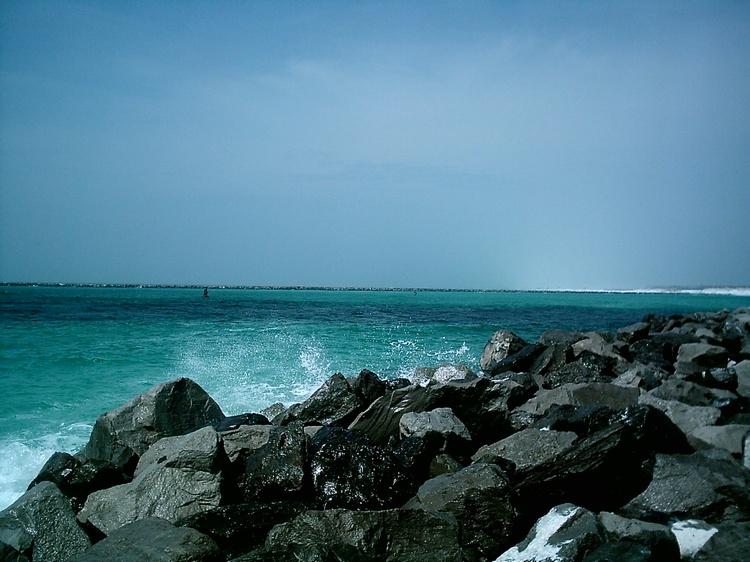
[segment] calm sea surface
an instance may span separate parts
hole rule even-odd
[[[741,290],[739,295],[656,293],[652,294],[477,292],[214,289],[203,299],[201,289],[173,288],[58,287],[1,286],[0,297],[0,510],[17,498],[54,450],[75,452],[85,444],[96,417],[155,384],[183,376],[191,377],[211,394],[227,415],[260,410],[280,400],[287,404],[302,401],[332,373],[355,375],[365,367],[384,377],[410,377],[418,367],[462,362],[477,370],[481,350],[494,331],[505,327],[532,341],[547,329],[612,330],[640,320],[648,312],[667,314],[750,306],[750,293]]]

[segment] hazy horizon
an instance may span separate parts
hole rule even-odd
[[[258,286],[389,287],[485,290],[608,290],[750,286],[750,2],[498,2],[251,2],[121,3],[77,1],[33,3],[11,0],[0,3],[0,282]]]

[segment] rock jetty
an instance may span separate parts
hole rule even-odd
[[[89,441],[79,454],[54,453],[22,498],[0,513],[0,560],[21,562],[168,561],[424,561],[458,562],[733,561],[750,560],[750,309],[665,317],[652,315],[615,333],[547,331],[535,342],[527,342],[507,329],[491,335],[480,361],[482,373],[451,365],[421,369],[414,380],[383,380],[367,369],[351,379],[336,373],[303,403],[269,412],[227,417],[203,389],[187,378],[158,385],[97,419]]]

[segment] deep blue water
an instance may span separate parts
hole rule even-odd
[[[303,400],[335,371],[353,376],[365,367],[384,377],[411,376],[418,367],[462,362],[477,370],[481,350],[494,331],[505,327],[532,341],[548,328],[610,331],[639,320],[647,313],[667,314],[750,306],[750,295],[656,293],[652,294],[479,292],[211,289],[209,298],[202,298],[202,289],[168,288],[58,287],[1,286],[0,291],[0,391],[0,509],[20,495],[49,455],[57,449],[75,453],[85,442],[97,416],[155,384],[184,375],[204,386],[228,415],[259,410],[277,401],[290,403]]]

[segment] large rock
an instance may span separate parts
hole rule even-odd
[[[653,520],[665,522],[672,518],[698,518],[710,522],[715,522],[738,517],[746,517],[750,515],[750,473],[733,460],[724,460],[712,458],[697,454],[689,455],[673,455],[657,454],[653,477],[647,488],[622,508],[621,512],[627,516],[637,518],[647,517]]]
[[[249,453],[242,486],[244,490],[244,501],[275,501],[299,499],[303,491],[307,453],[307,437],[300,422],[293,422],[288,425],[273,427],[265,444]]]
[[[499,361],[494,362],[494,365],[491,371],[489,371],[489,375],[493,377],[504,372],[514,372],[519,373],[528,371],[532,369],[538,359],[547,348],[540,344],[528,344],[520,350],[505,358]]]
[[[314,499],[323,508],[376,509],[384,509],[399,506],[414,494],[417,486],[412,476],[387,448],[376,445],[365,436],[355,431],[341,428],[322,427],[311,440],[309,449],[310,467]]]
[[[515,472],[524,472],[542,463],[551,461],[563,451],[571,447],[578,437],[575,433],[535,429],[530,428],[518,432],[496,443],[481,447],[472,458],[473,462],[494,463],[504,467],[510,462]]]
[[[588,551],[593,550],[605,542],[604,530],[596,515],[585,509],[571,504],[563,504],[553,508],[536,522],[524,541],[502,553],[494,562],[578,562]]]
[[[272,432],[279,432],[270,425],[242,425],[237,428],[225,431],[220,433],[222,440],[224,449],[228,457],[229,461],[233,463],[244,457],[246,462],[249,453],[258,449],[268,443],[271,437]]]
[[[354,391],[345,377],[338,372],[331,377],[306,400],[302,403],[293,405],[273,420],[274,424],[285,425],[293,421],[300,421],[306,425],[328,425],[347,426],[364,407],[364,402],[360,395]]]
[[[403,415],[400,420],[399,425],[402,438],[417,437],[424,437],[429,434],[437,434],[443,443],[439,451],[451,454],[464,452],[472,440],[471,436],[465,425],[458,419],[450,408],[437,408],[427,412],[410,412]]]
[[[452,474],[443,474],[424,483],[419,489],[416,496],[408,503],[407,507],[432,511],[448,512],[454,515],[458,521],[461,529],[461,544],[468,559],[492,559],[509,546],[513,533],[517,513],[514,494],[507,476],[496,466],[492,464],[476,463]]]
[[[208,426],[189,435],[165,438],[157,442],[141,457],[132,482],[95,492],[89,496],[78,517],[80,521],[95,527],[107,535],[126,524],[148,517],[158,517],[172,521],[221,504],[222,498],[222,476],[220,472],[226,461],[217,433],[212,427]]]
[[[213,540],[193,529],[176,527],[164,519],[149,517],[126,525],[113,532],[110,536],[99,542],[83,553],[71,558],[67,562],[102,562],[106,561],[127,562],[219,562],[224,560],[217,546]]]
[[[238,560],[313,561],[376,561],[391,562],[461,562],[463,558],[459,544],[459,528],[454,517],[450,514],[415,510],[354,511],[339,509],[321,511],[308,511],[287,523],[274,527],[268,536],[265,547],[254,555]]]
[[[509,330],[503,329],[494,333],[485,346],[480,359],[480,368],[487,373],[491,373],[496,370],[499,363],[508,357],[522,350],[528,343],[518,336]]]
[[[727,451],[737,458],[742,458],[744,443],[746,438],[750,433],[750,425],[732,424],[721,426],[704,426],[696,429],[688,436],[697,448],[704,446],[716,447]]]
[[[679,349],[674,367],[675,373],[679,376],[687,376],[698,375],[715,368],[727,367],[728,362],[730,357],[728,352],[724,347],[703,343],[684,343]]]
[[[732,367],[736,374],[737,380],[737,393],[746,398],[750,398],[750,360],[743,360]]]
[[[566,384],[553,389],[538,391],[535,396],[517,409],[542,416],[554,405],[570,405],[577,406],[602,405],[617,409],[623,408],[638,403],[640,392],[636,387],[625,387],[608,383],[593,382],[595,383]]]
[[[750,521],[717,525],[717,532],[712,534],[693,557],[694,562],[747,562],[750,558]]]
[[[0,513],[0,552],[3,556],[2,560],[27,560],[33,562],[56,562],[64,560],[85,550],[91,545],[89,538],[77,522],[69,501],[52,482],[44,481],[33,487],[7,508]]]
[[[511,432],[508,422],[508,401],[516,396],[518,386],[505,381],[493,381],[483,376],[472,380],[452,381],[445,383],[431,383],[425,387],[414,385],[393,391],[376,400],[354,420],[350,427],[365,434],[376,443],[384,445],[397,443],[400,433],[400,420],[405,413],[412,412],[418,413],[445,407],[450,408],[457,417],[462,420],[477,445],[498,440]]]
[[[738,410],[739,397],[735,393],[724,389],[713,388],[678,378],[674,377],[662,382],[662,384],[649,392],[652,396],[668,400],[676,400],[692,406],[705,406],[717,408],[727,411]]]
[[[208,536],[216,542],[225,557],[232,558],[262,546],[270,530],[276,525],[287,522],[311,507],[300,502],[253,502],[221,506],[208,509],[176,521],[175,526],[192,528]]]
[[[196,383],[186,377],[160,384],[133,398],[121,406],[99,416],[96,421],[89,440],[81,453],[84,458],[108,461],[121,468],[134,469],[138,458],[154,443],[164,437],[188,434],[209,424],[220,422],[225,417],[217,403]]]
[[[691,406],[676,400],[666,400],[648,393],[641,395],[638,400],[639,404],[652,406],[664,412],[675,425],[685,434],[689,434],[696,429],[704,426],[715,425],[721,417],[721,411],[717,408],[705,406]]]
[[[65,496],[71,498],[73,507],[76,511],[80,510],[90,494],[99,490],[126,483],[130,481],[130,477],[110,462],[87,459],[83,461],[67,453],[57,452],[50,457],[34,480],[30,484],[29,489],[41,482],[46,481],[53,482]]]
[[[605,534],[610,541],[627,541],[640,544],[648,547],[649,555],[648,559],[661,562],[680,562],[680,550],[675,536],[668,526],[634,519],[625,518],[611,512],[603,512],[598,516],[605,530]]]

